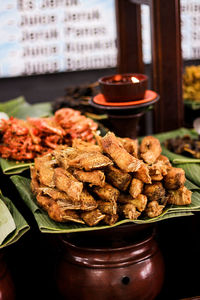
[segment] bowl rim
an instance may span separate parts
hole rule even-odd
[[[140,83],[143,82],[148,81],[148,76],[146,74],[138,73],[118,73],[116,74],[115,74],[103,76],[98,79],[98,83],[104,85],[109,86],[113,86],[115,85],[116,87],[116,83],[112,83],[104,81],[104,80],[109,79],[109,78],[117,75],[126,76],[137,77],[134,75],[139,75],[145,77],[138,82],[139,83],[134,83],[134,85],[142,84]],[[122,86],[127,85],[131,85],[133,84],[129,82],[125,82],[121,85],[118,86]]]

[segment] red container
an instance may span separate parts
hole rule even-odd
[[[131,73],[127,74],[119,74],[108,76],[103,77],[98,80],[101,93],[103,94],[107,102],[123,102],[136,100],[143,99],[144,97],[145,92],[147,89],[148,82],[148,78],[147,76],[143,74],[134,73]],[[131,80],[138,80],[138,82],[134,82]]]

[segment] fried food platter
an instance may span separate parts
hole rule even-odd
[[[102,222],[92,225],[70,222],[63,223],[62,220],[58,220],[62,222],[57,222],[48,216],[49,212],[48,209],[44,210],[41,208],[41,204],[45,205],[47,208],[49,199],[48,197],[44,197],[47,192],[48,195],[50,191],[52,196],[52,190],[46,186],[44,187],[45,184],[48,184],[46,180],[50,181],[49,180],[49,176],[46,178],[41,178],[40,184],[38,187],[38,181],[35,183],[32,182],[33,186],[32,189],[35,190],[35,196],[32,191],[30,183],[30,179],[19,176],[12,176],[11,179],[15,185],[19,192],[23,200],[28,206],[34,215],[39,227],[42,232],[57,233],[64,233],[88,231],[94,230],[105,229],[121,225],[127,223],[144,224],[151,223],[176,217],[187,216],[193,215],[194,212],[200,210],[200,199],[199,188],[194,184],[188,180],[185,183],[185,188],[192,191],[192,203],[185,205],[179,205],[169,204],[163,207],[162,212],[158,215],[152,218],[151,215],[144,215],[139,218],[126,218],[122,216],[117,221],[112,223],[108,225]],[[77,165],[77,161],[80,169],[81,160],[78,157],[74,160],[70,160],[70,162],[65,159],[65,164],[70,163],[73,168]],[[36,166],[36,169],[39,173],[42,161],[40,160],[39,168]],[[53,160],[56,156],[56,155],[60,157],[60,153],[53,153]],[[60,167],[56,171],[61,171],[60,165],[56,167]],[[59,186],[60,188],[66,192],[65,188]],[[70,149],[70,155],[72,155],[72,149]],[[31,177],[35,179],[35,173]],[[58,192],[58,184],[55,190]],[[50,159],[49,161],[52,166],[52,160]],[[77,169],[76,171],[73,175],[77,175]],[[98,201],[98,197],[94,199]],[[53,212],[50,212],[51,217]],[[40,197],[41,193],[42,192],[42,197]],[[175,168],[172,170],[175,171]],[[80,176],[80,172],[78,175]],[[121,195],[123,195],[123,191]],[[91,160],[90,165],[91,167]],[[79,211],[80,213],[80,206]],[[163,170],[163,164],[162,167]]]
[[[176,217],[193,215],[194,212],[200,210],[200,199],[199,188],[200,184],[196,185],[188,180],[185,183],[185,189],[192,191],[192,202],[186,205],[176,205],[172,202],[165,205],[159,204],[162,206],[162,210],[159,215],[151,217],[146,214],[142,215],[138,218],[126,218],[122,214],[115,222],[105,223],[101,222],[90,226],[84,222],[77,223],[71,222],[61,222],[58,220],[54,220],[49,217],[48,211],[41,207],[41,203],[36,200],[37,196],[37,193],[34,194],[31,188],[31,179],[23,176],[16,175],[31,167],[35,166],[33,161],[26,163],[16,163],[15,161],[3,160],[1,158],[1,166],[4,173],[13,175],[10,178],[18,191],[22,199],[32,212],[37,222],[39,228],[41,232],[58,233],[65,233],[86,231],[93,230],[105,229],[127,223],[134,223],[138,224],[151,223]],[[73,176],[84,176],[81,172],[82,167],[72,171]],[[108,151],[106,155],[107,159],[115,160],[117,157],[112,157],[113,153]],[[161,142],[168,137],[164,134],[157,137]],[[167,150],[163,148],[163,154],[167,156]],[[99,195],[96,194],[97,198],[94,196],[95,201],[99,200]],[[123,161],[126,161],[126,154],[123,158],[123,150],[122,152]],[[19,108],[23,100],[21,98],[19,102]],[[117,169],[124,168],[117,164]],[[132,170],[122,170],[128,172],[136,171],[131,169]],[[101,171],[101,167],[99,172],[95,172],[99,175]],[[63,170],[58,170],[55,172],[63,172]],[[49,109],[47,105],[44,111]],[[8,109],[4,111],[8,114]],[[41,184],[40,189],[44,188]],[[18,111],[18,117],[19,115],[19,109]],[[60,177],[61,173],[59,173]]]
[[[125,219],[119,221],[112,225],[100,225],[91,227],[83,224],[73,223],[74,222],[66,223],[59,223],[49,218],[47,213],[39,207],[39,206],[36,202],[35,197],[32,192],[30,186],[30,179],[18,175],[14,175],[10,178],[16,187],[22,199],[31,211],[36,221],[40,231],[44,233],[68,233],[90,231],[107,229],[121,225],[130,223],[135,224],[145,224],[152,223],[165,220],[176,217],[192,216],[194,212],[200,210],[200,196],[198,191],[198,187],[192,184],[188,180],[185,185],[193,191],[192,198],[192,203],[186,207],[186,206],[179,207],[172,205],[164,209],[163,213],[159,216],[154,218],[140,219],[135,220]]]

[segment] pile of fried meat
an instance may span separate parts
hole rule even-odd
[[[37,202],[48,214],[50,218],[58,222],[74,222],[94,226],[99,223],[101,224],[114,225],[118,220],[125,219],[135,220],[139,218],[152,218],[161,215],[167,204],[183,205],[187,205],[191,203],[191,192],[184,186],[185,180],[185,174],[183,169],[172,167],[167,157],[161,155],[162,150],[159,140],[152,136],[147,136],[143,138],[140,144],[137,139],[123,138],[116,137],[114,133],[109,132],[103,137],[96,135],[96,144],[76,139],[73,140],[72,147],[63,146],[59,146],[52,152],[43,156],[35,158],[34,165],[31,169],[31,187],[33,192],[36,196]]]

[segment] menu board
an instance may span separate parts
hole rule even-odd
[[[1,0],[0,15],[0,77],[10,77],[71,71],[97,69],[115,67],[117,62],[115,4],[114,0]],[[200,33],[198,29],[200,25],[200,1],[196,0],[181,0],[182,53],[184,59],[200,59]],[[142,27],[143,49],[143,57],[145,63],[151,63],[150,23],[149,7],[142,4]]]
[[[116,44],[116,32],[115,19],[114,0],[36,0],[1,0],[0,15],[0,77],[4,77],[61,72],[76,70],[96,69],[116,66],[117,53]]]
[[[182,41],[182,46],[183,58],[186,59],[200,59],[200,30],[199,32],[200,24],[200,1],[198,0],[181,0],[181,19]]]

